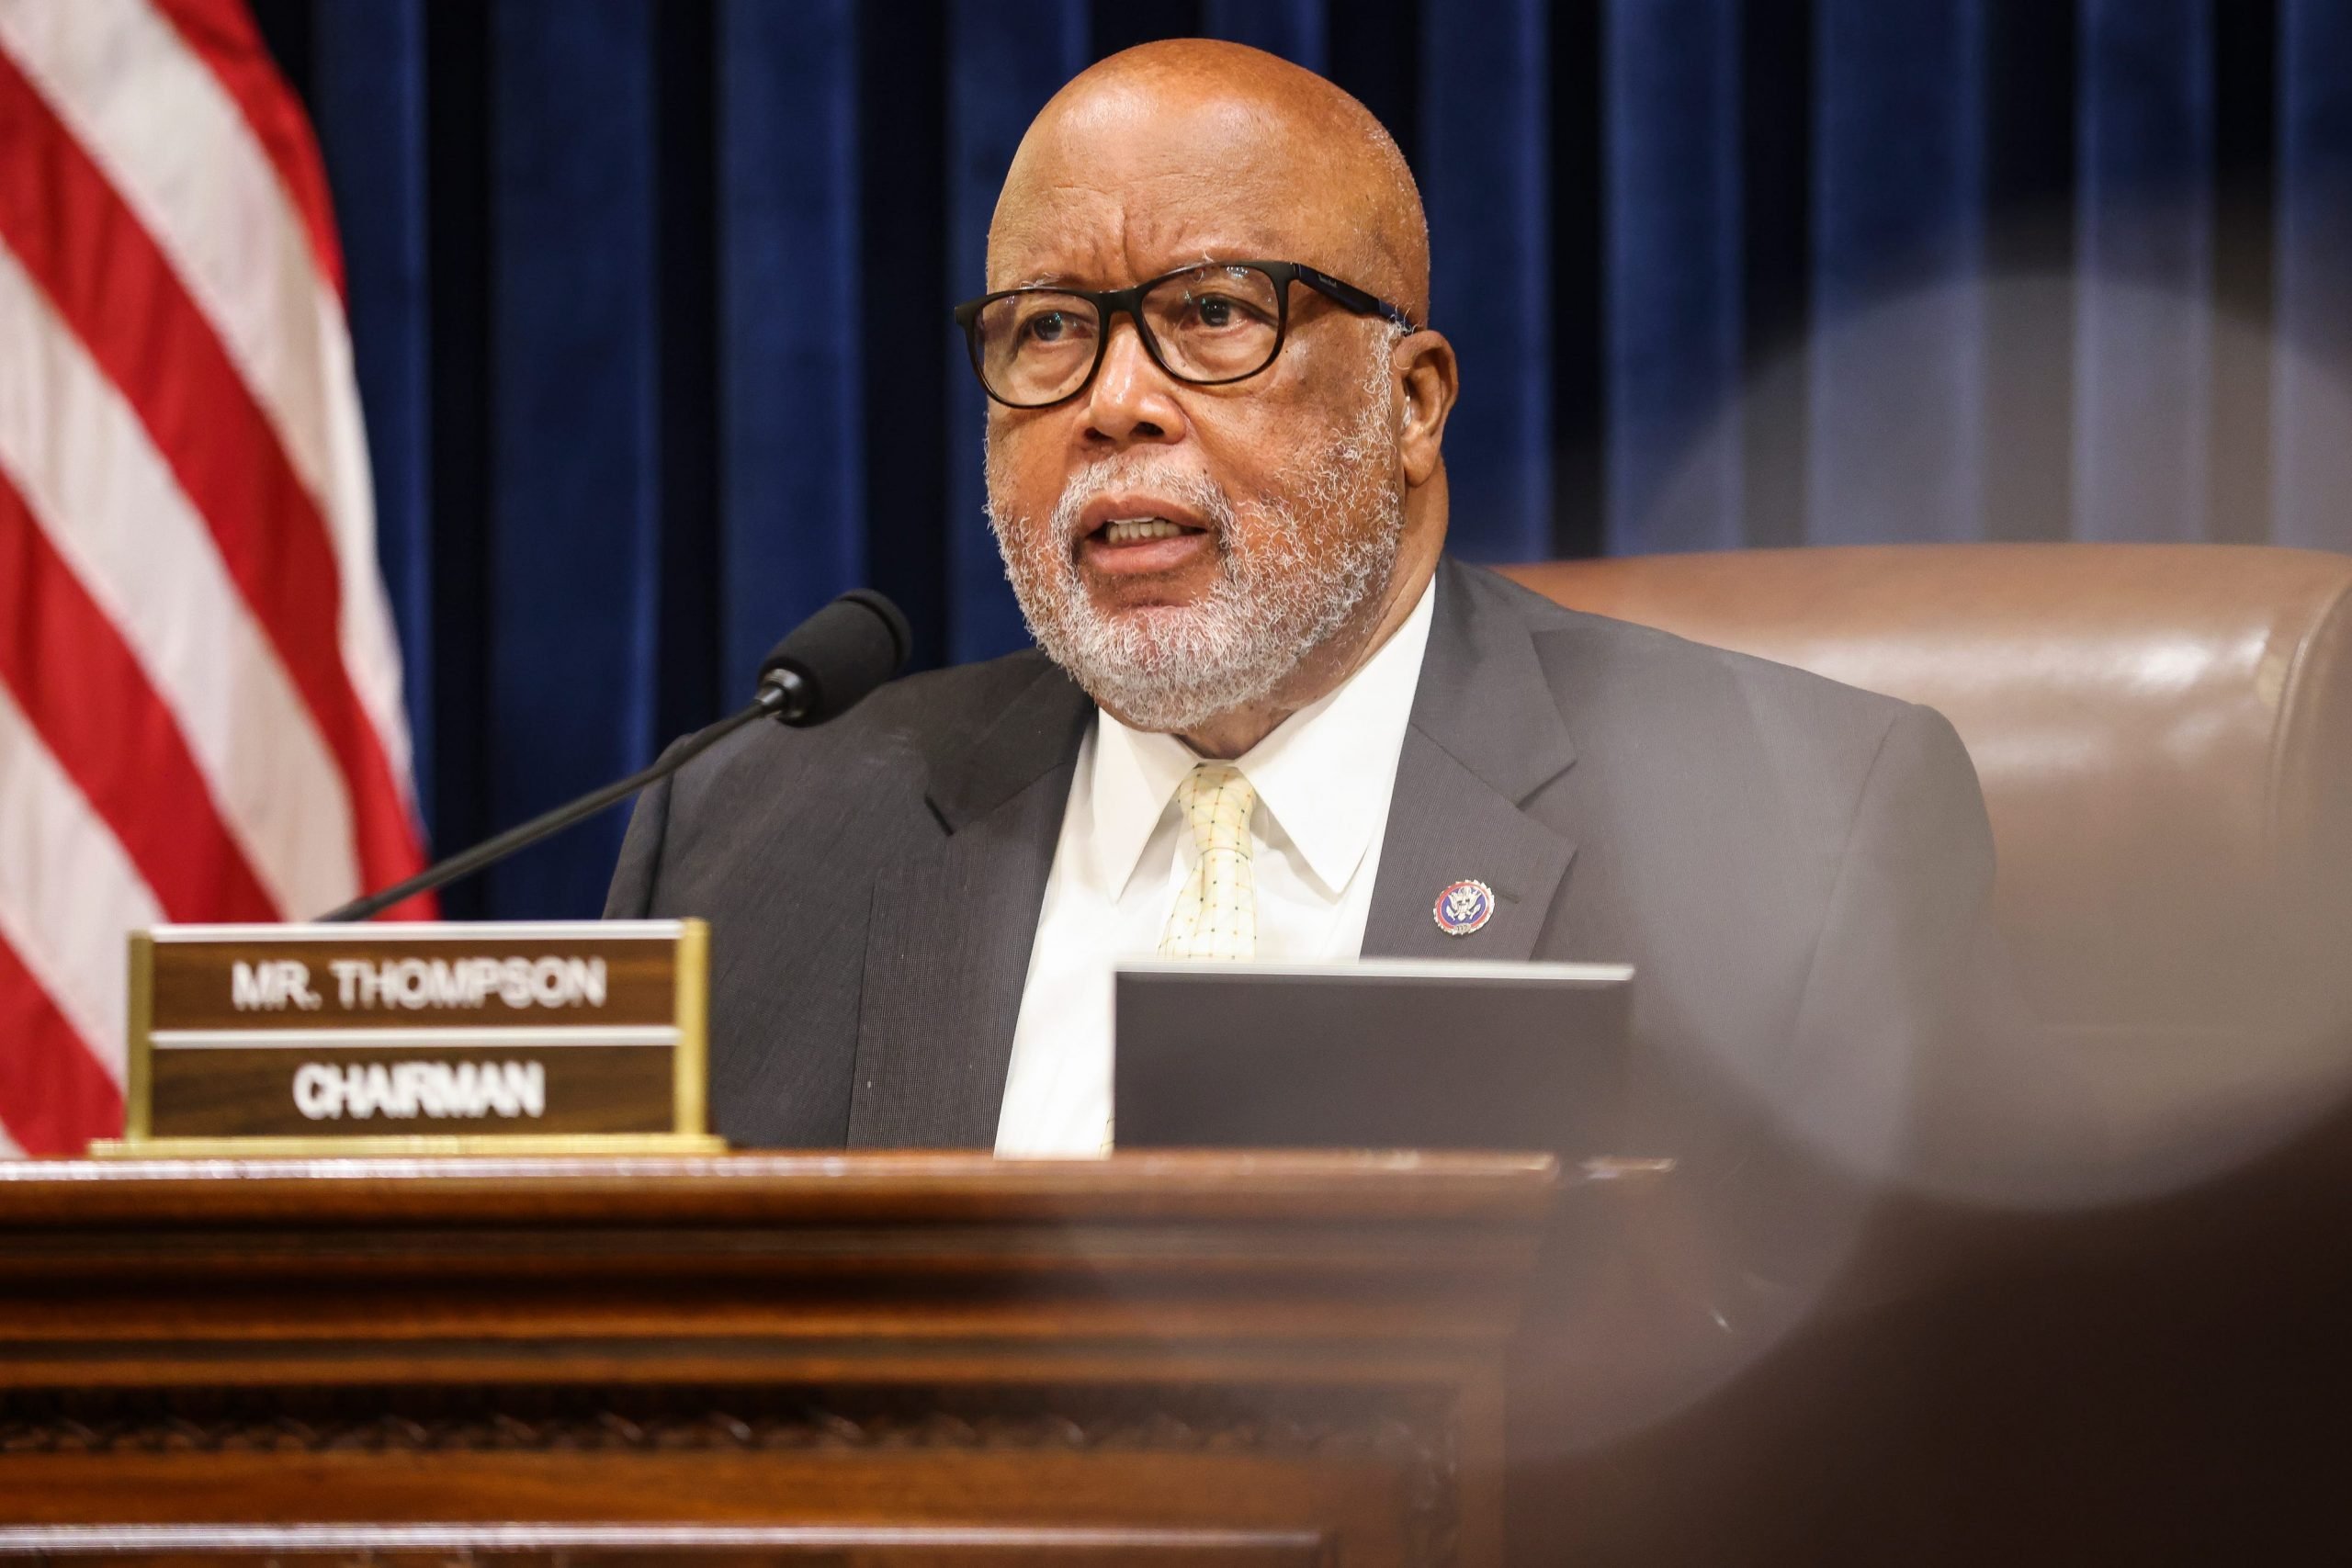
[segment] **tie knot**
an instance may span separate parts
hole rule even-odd
[[[1238,769],[1227,761],[1198,763],[1179,786],[1179,805],[1190,825],[1195,845],[1204,855],[1220,850],[1249,855],[1249,824],[1255,799],[1255,789]]]

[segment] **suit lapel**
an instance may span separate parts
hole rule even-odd
[[[1524,961],[1532,957],[1574,852],[1572,842],[1522,808],[1527,801],[1573,763],[1575,752],[1526,625],[1505,598],[1450,558],[1441,562],[1430,640],[1398,766],[1363,951],[1364,956]],[[1450,936],[1435,923],[1434,907],[1442,889],[1464,879],[1487,883],[1496,894],[1496,909],[1483,928],[1464,937]]]
[[[1041,660],[1040,674],[968,748],[933,761],[929,796],[942,831],[883,866],[876,878],[869,925],[848,1140],[853,1146],[985,1146],[992,1145],[1032,945],[1080,743],[1094,707],[1070,681]],[[1575,851],[1569,840],[1522,808],[1532,795],[1571,765],[1575,753],[1523,618],[1490,581],[1447,559],[1441,562],[1430,637],[1398,766],[1363,952],[1365,956],[1523,960],[1532,957]],[[1485,928],[1464,938],[1448,937],[1431,913],[1441,888],[1467,878],[1489,884],[1498,906]]]
[[[1365,958],[1426,958],[1525,961],[1532,957],[1574,850],[1565,838],[1531,818],[1419,730],[1408,730],[1362,953]],[[1449,936],[1435,921],[1435,906],[1442,889],[1464,879],[1487,883],[1495,893],[1496,909],[1484,926],[1464,937]]]
[[[967,751],[934,766],[930,797],[943,834],[887,863],[876,876],[868,935],[848,1138],[851,1146],[982,1147],[992,1145],[1030,953],[1078,750],[1092,705],[1059,671],[1047,667]]]

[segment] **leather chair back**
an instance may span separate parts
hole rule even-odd
[[[2352,967],[2352,557],[2265,547],[2016,543],[1787,549],[1550,563],[1509,569],[1510,575],[1559,603],[1777,660],[1940,709],[1960,731],[1981,779],[2000,858],[1996,908],[2038,1013],[2065,1033],[2131,1049],[2174,1043],[2210,1054],[2215,1034],[2336,1028]]]

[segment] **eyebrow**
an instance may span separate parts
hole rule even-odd
[[[1055,273],[1036,275],[1005,285],[1006,289],[1042,288],[1079,289],[1086,287],[1067,274]],[[1204,265],[1222,265],[1230,264],[1231,256],[1203,252],[1198,257],[1182,262],[1168,271],[1152,276],[1162,276]]]

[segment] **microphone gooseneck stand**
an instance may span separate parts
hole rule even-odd
[[[494,863],[521,849],[596,813],[675,772],[730,734],[763,717],[797,728],[824,723],[846,711],[902,669],[912,645],[905,617],[885,596],[863,588],[842,594],[786,635],[762,662],[756,698],[742,709],[677,744],[647,768],[523,823],[383,890],[353,900],[321,917],[322,923],[363,921],[418,894],[430,891]]]
[[[361,922],[411,897],[435,889],[490,865],[533,842],[597,813],[668,775],[713,745],[752,721],[783,713],[795,694],[780,682],[764,685],[756,698],[744,708],[695,734],[647,768],[543,814],[432,866],[401,883],[347,903],[320,917],[322,923]]]

